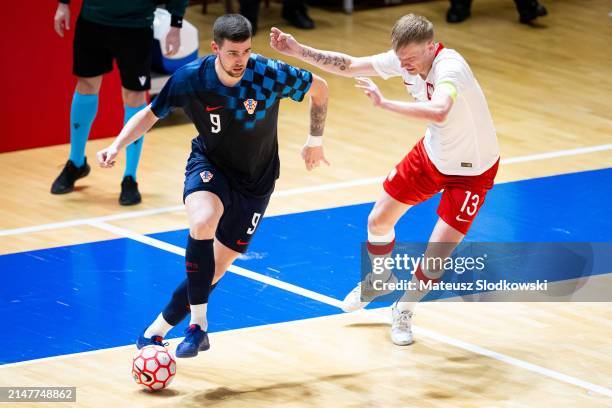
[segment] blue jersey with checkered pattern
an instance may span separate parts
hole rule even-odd
[[[197,140],[206,156],[225,173],[232,185],[247,195],[262,196],[271,193],[279,173],[277,130],[278,112],[280,100],[287,97],[299,102],[303,100],[312,82],[312,74],[308,71],[297,68],[280,61],[253,54],[248,60],[242,80],[234,86],[229,87],[222,84],[215,71],[216,55],[210,55],[186,65],[175,72],[151,105],[152,112],[159,118],[163,118],[174,108],[181,107],[192,121],[199,133]]]

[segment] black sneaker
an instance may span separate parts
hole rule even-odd
[[[81,167],[76,167],[74,163],[70,160],[67,161],[62,171],[52,184],[51,191],[52,194],[65,194],[74,191],[74,183],[79,179],[87,176],[90,171],[90,167],[87,163],[86,157],[84,163]]]
[[[545,16],[548,14],[547,9],[536,1],[532,1],[528,9],[524,10],[519,10],[519,22],[523,24],[531,24],[536,18]]]
[[[138,184],[132,176],[127,176],[123,178],[121,185],[121,193],[119,199],[120,205],[126,206],[133,205],[137,204],[141,202],[141,196],[138,190]]]
[[[292,25],[298,28],[303,29],[314,29],[315,27],[314,21],[310,18],[306,11],[305,7],[301,9],[299,8],[291,8],[283,7],[282,13],[282,17],[288,21]]]
[[[460,1],[452,1],[451,6],[447,12],[446,19],[447,23],[458,23],[462,22],[471,16],[471,1],[462,0]]]

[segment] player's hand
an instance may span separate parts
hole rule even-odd
[[[383,100],[383,96],[378,87],[371,79],[364,77],[355,77],[357,82],[355,86],[358,88],[363,89],[365,94],[370,98],[375,106],[380,106]]]
[[[179,50],[181,42],[180,35],[180,28],[176,27],[171,27],[166,36],[165,45],[165,56],[171,56],[176,54]]]
[[[290,34],[282,32],[281,30],[272,26],[270,34],[270,47],[285,55],[292,56],[298,56],[301,46],[294,37]]]
[[[105,168],[109,168],[114,166],[116,158],[118,154],[118,149],[114,145],[110,145],[110,146],[98,152],[96,156],[100,167]]]
[[[329,166],[330,164],[324,155],[323,146],[310,147],[306,145],[302,148],[301,155],[305,163],[306,169],[309,171],[319,166],[322,162]]]
[[[59,3],[54,17],[54,28],[56,32],[60,37],[64,38],[64,30],[70,30],[70,9],[68,4]]]

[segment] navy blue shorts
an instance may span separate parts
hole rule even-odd
[[[183,202],[189,194],[198,191],[208,191],[218,196],[225,208],[216,230],[216,237],[222,244],[239,253],[245,253],[252,238],[264,214],[269,202],[271,194],[260,198],[246,196],[232,187],[223,172],[211,162],[202,152],[196,139],[192,144],[192,150],[186,166],[183,198]]]

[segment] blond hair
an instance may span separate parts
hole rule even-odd
[[[391,36],[393,50],[397,50],[411,43],[421,43],[431,41],[434,37],[433,24],[425,17],[417,15],[411,13],[400,18],[394,25]]]

